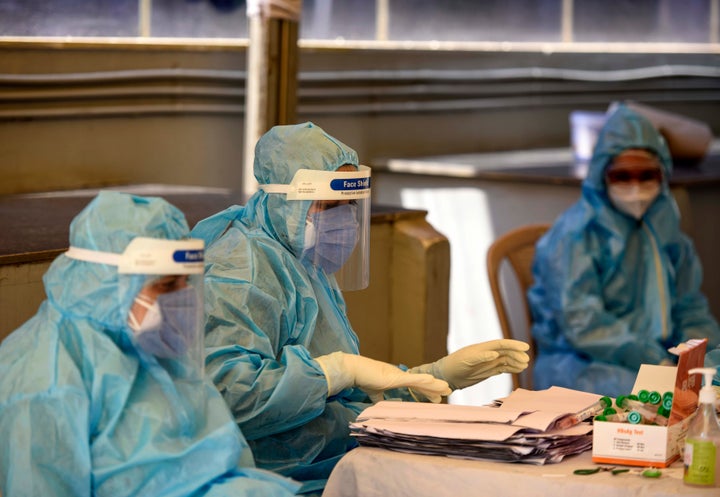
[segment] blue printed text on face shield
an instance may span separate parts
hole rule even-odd
[[[178,250],[173,253],[173,260],[178,263],[193,262],[202,262],[204,259],[204,250]]]
[[[362,190],[370,188],[370,177],[365,178],[343,179],[336,179],[331,181],[330,186],[332,190]]]

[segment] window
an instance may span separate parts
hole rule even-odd
[[[135,37],[142,36],[165,37],[248,38],[245,0],[37,0],[0,0],[0,36],[65,37]]]
[[[601,43],[622,42],[718,43],[719,0],[389,0],[304,0],[300,34],[302,39],[443,42],[569,42]],[[52,0],[0,0],[0,37],[127,37],[188,38],[247,38],[246,0]]]
[[[152,0],[151,18],[149,35],[154,37],[227,38],[248,38],[248,33],[245,0]]]
[[[389,2],[389,39],[394,40],[441,41],[561,41],[562,0],[485,0],[479,1],[457,0],[445,0],[441,2],[430,0],[397,0]]]
[[[53,1],[41,0],[0,0],[0,36],[27,36],[40,37],[70,36],[87,37],[93,36],[122,37],[137,36],[138,16],[138,0],[57,0]]]
[[[615,41],[638,42],[707,43],[711,41],[711,1],[703,0],[685,0],[681,1],[663,0],[628,0],[618,1],[596,0],[575,0],[573,21],[574,31],[573,40],[580,42],[611,42]]]

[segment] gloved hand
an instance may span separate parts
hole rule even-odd
[[[436,378],[445,380],[453,390],[468,387],[492,376],[502,373],[519,373],[528,367],[529,357],[526,352],[529,348],[529,344],[521,341],[506,339],[499,339],[467,346],[442,358],[435,362],[415,367],[410,369],[410,373],[430,373]]]
[[[410,374],[393,365],[358,355],[339,352],[329,354],[315,358],[324,372],[328,385],[328,396],[334,395],[346,388],[355,386],[366,392],[373,403],[383,400],[383,391],[401,387],[407,387],[423,394],[432,402],[439,402],[442,396],[450,395],[451,391],[447,383],[428,374]]]

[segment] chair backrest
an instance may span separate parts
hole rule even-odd
[[[527,341],[530,345],[529,355],[531,359],[529,368],[524,373],[512,375],[513,389],[520,387],[532,389],[532,365],[535,353],[534,342],[530,334],[531,318],[526,296],[528,288],[533,284],[532,269],[532,264],[535,252],[535,245],[539,238],[550,228],[550,224],[532,224],[517,228],[499,237],[492,243],[487,252],[487,264],[488,276],[492,294],[504,338]],[[522,294],[520,306],[524,309],[527,327],[527,332],[524,336],[520,336],[519,332],[514,333],[509,317],[509,309],[501,288],[501,268],[504,261],[508,262],[517,280],[519,290]]]

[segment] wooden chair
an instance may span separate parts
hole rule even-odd
[[[517,228],[501,236],[494,241],[487,251],[487,267],[490,286],[504,338],[521,340],[530,343],[530,365],[524,372],[517,374],[512,374],[513,389],[520,387],[532,390],[532,365],[535,353],[534,342],[530,333],[531,323],[531,317],[527,301],[526,292],[533,283],[532,270],[532,264],[535,252],[535,245],[539,238],[550,228],[550,224],[532,224]],[[508,262],[515,277],[520,297],[513,300],[519,303],[515,306],[524,309],[525,323],[525,332],[521,333],[519,325],[513,328],[510,318],[510,302],[505,284],[501,290],[501,271],[504,261]]]

